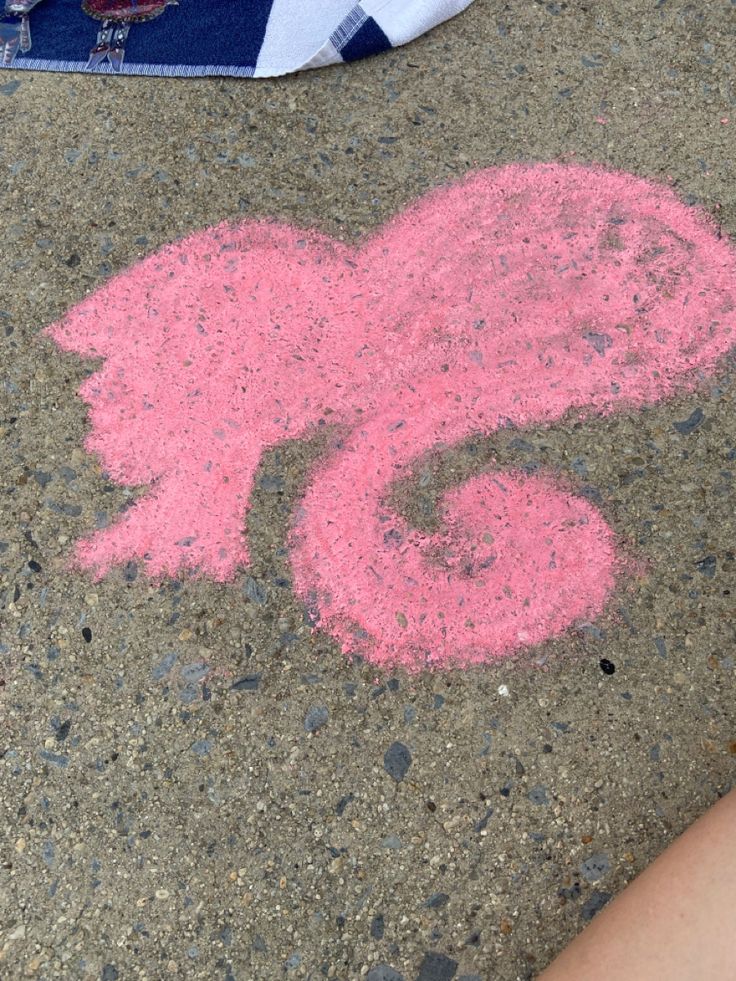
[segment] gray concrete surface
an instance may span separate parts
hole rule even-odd
[[[161,243],[229,217],[272,215],[351,240],[384,220],[417,194],[471,168],[519,160],[591,160],[664,181],[736,234],[736,25],[734,0],[504,3],[478,0],[467,13],[409,47],[361,64],[264,82],[119,79],[4,72],[0,77],[2,196],[2,461],[0,754],[1,758],[0,976],[10,979],[397,979],[427,981],[530,978],[622,887],[731,784],[736,750],[733,619],[736,441],[733,380],[727,371],[693,396],[639,413],[526,435],[530,456],[575,478],[582,458],[604,515],[647,566],[594,625],[516,661],[463,673],[383,677],[366,665],[348,663],[328,637],[310,634],[290,590],[275,583],[289,572],[281,547],[289,508],[309,453],[301,446],[263,467],[284,477],[285,493],[255,492],[252,543],[265,603],[247,598],[244,575],[233,587],[192,580],[154,585],[130,568],[96,583],[65,568],[72,541],[127,501],[82,449],[87,422],[76,390],[91,366],[55,350],[38,332],[88,291]],[[412,765],[399,783],[383,765],[394,741],[410,748]],[[689,435],[673,427],[700,407],[705,418]],[[258,682],[234,691],[232,681],[257,674]]]

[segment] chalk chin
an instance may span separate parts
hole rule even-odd
[[[189,502],[194,512],[190,521],[183,521],[183,510],[165,496],[154,492],[142,497],[115,523],[78,542],[72,566],[86,571],[99,580],[113,568],[134,561],[140,563],[148,576],[155,580],[185,574],[206,576],[219,582],[227,582],[234,578],[239,568],[248,564],[248,551],[244,536],[244,515],[236,512],[223,516],[222,522],[212,521],[205,527],[201,521],[197,522],[196,501]]]

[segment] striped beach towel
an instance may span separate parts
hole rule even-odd
[[[465,9],[473,0],[362,0],[357,5],[351,0],[184,0],[155,3],[150,0],[86,0],[96,19],[84,10],[80,0],[26,0],[28,17],[22,17],[23,0],[0,0],[6,15],[0,19],[0,61],[6,67],[55,71],[90,71],[161,76],[210,76],[267,77],[359,59],[403,45]],[[118,19],[106,23],[100,14],[111,8],[119,18],[127,10],[155,11],[156,15],[139,24],[134,17],[122,25]]]

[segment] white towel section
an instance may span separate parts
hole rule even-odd
[[[353,0],[320,0],[309,2],[302,0],[274,0],[264,38],[257,61],[255,75],[263,77],[281,75],[296,71],[305,66],[330,36],[334,30],[354,6]]]
[[[387,36],[393,47],[404,45],[442,22],[451,18],[469,6],[472,0],[363,0],[360,5],[366,13],[377,22]]]
[[[315,68],[354,58],[356,49],[370,55],[373,44],[376,51],[405,44],[467,8],[473,0],[363,0],[359,4],[346,0],[323,0],[308,2],[304,0],[274,0],[255,70],[255,77],[277,76],[309,68]],[[381,34],[388,41],[381,46]]]

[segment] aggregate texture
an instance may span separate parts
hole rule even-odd
[[[61,350],[44,331],[116,275],[171,242],[226,222],[271,218],[355,249],[423,194],[483,168],[558,162],[622,171],[665,187],[723,238],[735,236],[736,6],[733,0],[503,3],[477,0],[465,13],[410,46],[364,62],[272,81],[168,80],[1,73],[3,221],[2,310],[0,610],[0,976],[15,979],[136,979],[454,981],[531,979],[605,904],[732,784],[736,751],[734,631],[736,418],[733,361],[725,357],[689,390],[612,413],[511,426],[433,455],[420,479],[397,483],[393,501],[410,526],[430,532],[437,503],[495,465],[523,474],[542,473],[595,508],[632,562],[601,613],[518,655],[460,670],[415,672],[345,656],[329,631],[317,629],[294,583],[290,537],[296,512],[326,441],[317,431],[266,449],[252,479],[247,534],[250,565],[225,582],[183,573],[150,579],[145,560],[116,563],[99,580],[71,564],[76,542],[119,521],[149,488],[122,485],[85,446],[91,423],[78,391],[102,362]]]

